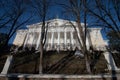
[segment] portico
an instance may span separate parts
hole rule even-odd
[[[59,50],[57,51],[62,50],[64,51],[69,50],[75,50],[76,46],[79,50],[80,49],[80,45],[79,44],[78,39],[79,36],[79,40],[80,38],[79,32],[76,22],[72,21],[71,21],[76,28],[77,32],[75,30],[71,24],[70,24],[68,20],[58,19],[52,19],[54,20],[45,21],[50,23],[48,25],[48,30],[46,36],[46,40],[45,44],[44,49],[48,51],[49,50]],[[22,46],[22,44],[24,48],[26,47],[30,48],[34,47],[37,51],[38,50],[40,46],[41,30],[42,22],[39,23],[26,26],[29,28],[26,30],[19,30],[19,34],[18,32],[14,41],[14,45],[17,45]],[[87,32],[86,41],[87,49],[89,49],[91,45],[97,49],[100,50],[100,49],[104,49],[105,45],[107,45],[103,39],[100,30],[101,32],[101,28],[87,28]],[[82,22],[81,24],[84,29],[84,25]],[[77,35],[75,34],[78,34],[78,36],[77,38]],[[20,40],[22,41],[18,41],[20,42],[17,41]],[[24,39],[22,40],[20,39]],[[23,32],[25,33],[22,33]]]

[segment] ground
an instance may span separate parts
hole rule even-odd
[[[50,52],[46,52],[44,53],[43,64],[43,73],[48,74],[88,74],[85,67],[85,59],[78,56],[75,56],[73,53],[75,52],[62,52],[64,51],[57,53],[59,52],[52,51],[48,51]],[[23,53],[21,54],[22,53],[14,55],[14,59],[10,70],[9,73],[29,73],[27,74],[31,73],[34,74],[38,73],[39,59],[39,53],[34,53],[36,54],[30,53]],[[91,56],[90,56],[92,60],[91,62],[95,63],[94,64],[90,66],[94,66],[94,68],[92,70],[94,74],[104,73],[108,72],[106,71],[107,67],[107,63],[102,53],[99,53],[99,56],[98,53],[95,54],[97,55]],[[6,59],[7,55],[5,55],[0,57],[0,71],[1,71]]]

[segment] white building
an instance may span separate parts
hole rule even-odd
[[[77,31],[79,32],[77,26],[76,22],[72,21],[71,22],[67,20],[59,19],[55,19],[47,21],[46,22],[46,26],[48,23],[48,29],[46,38],[46,42],[44,46],[44,49],[47,50],[75,50],[75,49],[77,46],[80,50],[80,47],[75,31],[74,27],[71,24],[71,23],[76,26]],[[18,30],[17,33],[16,37],[13,43],[13,44],[17,46],[21,46],[30,48],[34,47],[37,51],[39,49],[40,45],[40,41],[41,35],[40,37],[41,31],[42,22],[39,23],[30,25],[27,26],[28,29],[24,30]],[[105,49],[105,45],[107,45],[105,41],[103,39],[101,33],[101,28],[87,28],[87,34],[86,41],[87,49],[89,49],[91,45],[92,47],[93,45],[94,49],[100,50],[104,50]],[[84,25],[82,22],[81,24],[84,29]],[[80,38],[80,35],[79,36]]]

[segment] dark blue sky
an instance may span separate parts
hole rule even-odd
[[[70,19],[71,20],[75,20],[73,18],[69,16],[67,15],[65,15],[64,10],[64,9],[59,6],[54,4],[50,9],[48,13],[49,17],[49,19],[53,19],[57,17],[61,19],[68,19],[68,16]],[[33,10],[33,12],[31,11],[30,13],[34,13],[32,18],[30,22],[24,25],[20,28],[18,29],[25,29],[26,27],[26,25],[35,23],[39,22],[39,18],[38,17],[34,12]],[[97,19],[93,17],[89,17],[88,15],[87,20],[88,25],[89,25],[95,20]],[[67,4],[68,3],[67,0],[54,0],[52,0],[57,2],[55,3],[63,3]],[[21,21],[28,17],[29,13],[27,13],[21,18]],[[6,33],[9,29],[5,28],[4,29],[0,29],[0,32],[2,32]],[[103,38],[106,39],[105,33],[102,31]],[[11,38],[10,43],[13,42],[15,35]],[[0,8],[0,13],[2,13],[3,12]],[[92,3],[91,0],[90,3]],[[93,4],[94,4],[94,3],[93,2]],[[8,6],[8,8],[9,8],[9,7]],[[82,21],[83,21],[83,20],[82,19]],[[94,27],[95,27],[95,26],[94,25]]]

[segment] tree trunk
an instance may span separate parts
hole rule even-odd
[[[85,27],[84,34],[85,34],[84,37],[84,44],[85,48],[84,53],[85,51],[85,57],[86,69],[89,74],[91,74],[91,71],[90,62],[89,59],[90,61],[89,57],[88,53],[89,53],[87,49],[86,41],[87,33],[87,27],[86,22],[87,18],[86,20],[87,16],[86,4],[86,0],[83,0],[84,10],[84,29]]]
[[[86,50],[85,57],[86,69],[89,74],[93,73],[91,71],[91,70],[89,58],[88,53]]]
[[[40,59],[39,70],[39,74],[42,74],[43,72],[43,44],[41,40],[40,42]]]

